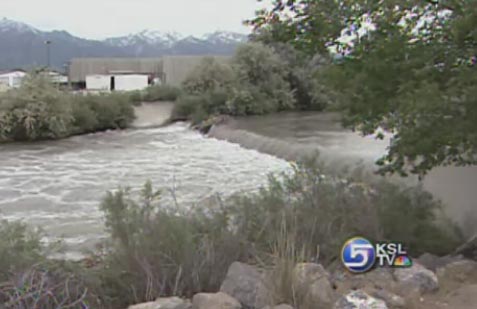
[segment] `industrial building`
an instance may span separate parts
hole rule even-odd
[[[14,70],[10,71],[0,72],[0,82],[1,88],[5,90],[11,88],[18,88],[21,84],[22,80],[27,74],[25,71],[21,70]]]
[[[118,90],[122,91],[135,90],[139,90],[144,88],[151,84],[164,84],[178,86],[184,81],[187,76],[206,56],[166,56],[161,58],[78,58],[72,59],[69,66],[68,75],[70,84],[76,89],[83,89],[95,91],[111,91]],[[228,61],[231,57],[215,56],[209,56],[221,61]]]

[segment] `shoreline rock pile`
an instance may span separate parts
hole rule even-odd
[[[160,298],[153,302],[130,306],[129,309],[300,309],[319,308],[342,309],[358,309],[370,308],[377,309],[400,308],[477,308],[477,262],[461,256],[439,257],[426,254],[415,260],[412,267],[396,269],[388,268],[378,268],[363,274],[350,274],[341,265],[332,270],[326,270],[322,265],[314,263],[299,263],[291,270],[290,285],[294,296],[295,304],[281,302],[271,287],[274,279],[270,272],[251,265],[236,262],[231,265],[219,291],[215,293],[201,293],[194,295],[190,301],[176,297]]]

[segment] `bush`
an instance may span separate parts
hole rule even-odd
[[[154,192],[150,183],[145,185],[140,203],[133,199],[127,189],[108,194],[101,205],[106,217],[106,223],[112,240],[105,261],[106,265],[102,275],[103,285],[108,287],[108,299],[116,299],[116,306],[125,306],[130,303],[151,300],[159,296],[181,295],[188,297],[199,291],[214,292],[218,289],[230,264],[234,261],[271,266],[275,266],[274,290],[279,301],[292,296],[285,293],[291,266],[298,262],[318,260],[326,266],[338,259],[342,245],[348,238],[361,235],[375,241],[399,241],[404,243],[413,257],[425,252],[437,254],[448,254],[462,241],[459,232],[437,220],[440,204],[419,188],[405,188],[386,182],[363,182],[363,176],[344,178],[324,176],[316,165],[295,166],[292,173],[270,178],[268,186],[253,194],[239,194],[224,201],[218,198],[201,207],[196,206],[187,212],[162,204],[160,192]]]
[[[54,252],[49,248],[43,246],[41,242],[42,233],[37,230],[32,229],[21,223],[10,223],[3,220],[0,224],[0,303],[7,308],[21,309],[26,308],[43,308],[48,309],[69,307],[74,308],[92,306],[99,308],[98,296],[93,294],[97,291],[99,286],[93,279],[89,278],[88,272],[71,262],[56,261],[47,259],[49,253]]]
[[[292,89],[286,79],[288,71],[286,65],[273,50],[273,49],[259,43],[249,43],[243,45],[238,48],[233,60],[233,66],[237,76],[237,80],[236,93],[243,94],[245,92],[250,99],[243,101],[243,96],[233,97],[229,103],[232,107],[232,110],[246,110],[248,114],[260,114],[291,109],[295,106],[295,100]],[[244,108],[240,105],[251,100],[256,101],[253,108]],[[264,107],[260,106],[262,104],[266,105]]]
[[[244,259],[247,248],[241,245],[227,228],[226,218],[216,212],[212,217],[198,211],[193,215],[179,214],[177,209],[160,204],[160,192],[154,192],[150,183],[147,183],[142,193],[142,202],[139,204],[132,199],[128,190],[120,190],[115,193],[108,193],[100,208],[105,212],[106,224],[111,236],[113,252],[105,259],[105,270],[103,274],[104,285],[109,287],[109,299],[116,299],[115,306],[119,308],[132,303],[154,299],[161,295],[181,295],[189,297],[200,291],[217,291],[232,261]]]
[[[143,100],[148,102],[159,101],[176,101],[178,97],[179,97],[181,93],[181,89],[180,88],[168,85],[156,85],[146,88],[144,96],[142,98]]]
[[[235,77],[234,72],[229,64],[219,62],[213,58],[205,58],[189,75],[183,83],[182,87],[189,94],[195,95],[202,94],[219,90],[229,89],[233,85]]]
[[[24,79],[22,87],[16,90],[11,90],[0,96],[0,140],[9,141],[13,140],[24,141],[42,139],[51,139],[60,138],[68,135],[69,128],[73,120],[71,116],[71,109],[68,100],[65,99],[62,93],[51,85],[48,80],[43,77],[36,75],[31,75]]]
[[[57,139],[77,134],[87,133],[110,129],[126,128],[134,118],[134,110],[127,95],[121,94],[77,96],[60,91],[54,87],[48,80],[41,76],[33,74],[25,79],[21,87],[0,95],[0,142],[11,141],[27,141],[51,139]]]

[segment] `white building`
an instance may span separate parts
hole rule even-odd
[[[148,87],[149,83],[149,76],[142,74],[98,74],[94,75],[86,75],[86,90],[95,91],[127,91],[142,90]]]
[[[27,75],[26,72],[19,70],[14,70],[16,71],[11,71],[0,73],[0,84],[6,85],[10,88],[17,88],[21,85],[22,81],[23,78]]]

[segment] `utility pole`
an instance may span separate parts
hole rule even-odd
[[[47,60],[47,68],[49,71],[50,67],[50,46],[52,43],[52,41],[48,40],[44,42],[46,46]]]

